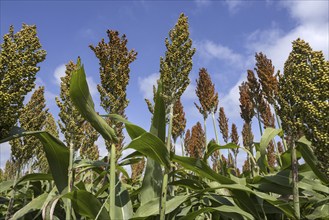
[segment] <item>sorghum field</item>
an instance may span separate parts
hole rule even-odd
[[[101,102],[94,104],[86,78],[88,74],[78,53],[66,66],[65,76],[61,78],[60,95],[56,99],[60,120],[57,124],[45,105],[44,87],[36,88],[29,101],[23,105],[25,95],[34,89],[36,76],[41,62],[45,60],[46,53],[39,42],[35,26],[24,25],[17,33],[12,26],[3,37],[0,56],[0,143],[10,142],[12,155],[7,162],[4,170],[0,170],[0,219],[167,219],[317,219],[329,219],[329,64],[321,51],[314,51],[308,43],[299,38],[292,42],[289,56],[284,64],[284,72],[276,71],[271,60],[262,52],[255,53],[255,70],[246,70],[248,79],[239,86],[240,115],[244,122],[240,135],[234,122],[230,127],[224,108],[218,108],[219,99],[216,88],[206,68],[200,68],[195,94],[199,100],[195,106],[204,119],[190,129],[186,129],[186,120],[181,97],[190,82],[189,75],[192,68],[192,58],[197,52],[193,47],[189,32],[189,24],[186,16],[181,14],[165,40],[166,53],[160,60],[160,77],[154,89],[153,99],[139,105],[147,105],[152,117],[148,131],[128,120],[125,110],[128,105],[126,90],[129,81],[130,65],[136,58],[137,52],[128,49],[126,36],[114,30],[108,30],[108,41],[103,40],[90,48],[99,61],[101,83],[97,87]],[[100,135],[104,138],[108,155],[101,155],[95,142]],[[237,156],[242,152],[247,153],[243,167],[237,167]],[[95,105],[102,107],[107,114],[102,116],[96,112]],[[252,129],[252,119],[258,123],[259,129]],[[123,151],[133,149],[133,153],[123,157]],[[207,119],[212,120],[213,127],[205,127]],[[174,151],[177,146],[181,147],[182,155]],[[214,138],[206,134],[214,128]],[[64,142],[59,139],[59,130],[65,138]],[[253,138],[256,133],[260,133],[261,139]],[[125,141],[125,133],[132,141]]]

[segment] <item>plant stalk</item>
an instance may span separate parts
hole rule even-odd
[[[207,153],[208,152],[207,141],[206,125],[206,118],[204,118],[204,127],[205,141],[205,153]]]
[[[213,124],[215,134],[216,142],[219,146],[219,143],[220,145],[218,135],[217,131],[215,118],[214,113],[214,111],[211,112]],[[221,160],[221,153],[219,149],[218,150],[219,156],[219,160]]]
[[[160,220],[165,220],[166,203],[167,195],[167,191],[168,177],[169,171],[166,167],[165,169],[164,176],[163,175],[162,191],[160,201]],[[169,122],[167,140],[167,149],[170,154],[171,137],[172,133],[173,112],[173,104],[170,104],[169,107]]]
[[[291,145],[291,151],[292,167],[292,171],[293,189],[293,199],[295,214],[298,220],[299,218],[300,220],[300,207],[299,198],[298,179],[298,163],[296,153],[295,145],[293,142]]]
[[[280,119],[276,112],[275,108],[274,111],[277,123],[279,128],[281,129],[282,128]],[[284,137],[281,137],[285,151],[287,151],[288,148],[287,147],[286,141],[285,141]]]
[[[263,133],[261,124],[260,115],[259,111],[257,109],[257,117],[260,131],[260,134],[262,137]]]
[[[116,151],[115,144],[112,144],[111,147],[111,151],[110,168],[110,215],[111,219],[115,219],[115,181],[116,173],[115,175],[116,167],[115,165],[116,161]]]
[[[74,178],[73,177],[73,165],[74,151],[74,147],[72,143],[70,143],[70,147],[69,149],[70,155],[69,159],[68,176],[68,193],[72,192]],[[66,219],[71,219],[72,213],[72,206],[71,201],[69,198],[67,202],[66,213]]]
[[[214,130],[216,141],[216,142],[219,146],[219,140],[217,131],[215,118],[214,113],[214,111],[211,112],[213,124]],[[220,156],[220,153],[219,154]]]

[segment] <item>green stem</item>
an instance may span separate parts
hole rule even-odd
[[[281,129],[282,128],[281,121],[278,115],[277,114],[275,108],[274,110],[275,114],[277,123],[279,128]],[[281,137],[285,151],[287,151],[288,148],[287,147],[286,141],[285,141],[284,137]]]
[[[167,189],[168,179],[169,169],[165,168],[164,177],[163,175],[162,191],[160,201],[160,220],[165,220],[166,203],[167,195]],[[169,122],[167,140],[167,149],[169,153],[170,151],[171,139],[172,131],[173,113],[173,104],[170,104],[169,107]]]
[[[205,153],[209,152],[208,151],[207,143],[207,139],[206,124],[206,118],[204,118],[204,127],[205,141]]]
[[[257,117],[260,131],[261,137],[263,135],[262,126],[261,125],[260,114],[258,110],[257,111]]]
[[[257,164],[255,159],[252,153],[247,149],[243,147],[241,147],[239,148],[246,152],[249,156],[249,157],[255,165]]]
[[[274,138],[273,140],[275,147],[276,153],[278,164],[281,168],[282,165],[282,162],[280,154],[278,148],[277,144]]]
[[[250,167],[252,172],[251,172],[253,177],[257,176],[258,174],[258,167],[255,159],[251,151],[250,151],[244,147],[241,147],[239,148],[246,152],[249,156],[249,158],[247,158],[253,162],[251,164],[250,162]]]
[[[70,154],[69,162],[68,173],[68,193],[72,192],[74,178],[73,177],[73,165],[74,151],[74,147],[72,143],[71,142],[69,150]],[[72,206],[71,201],[69,198],[67,202],[66,213],[66,219],[71,219],[72,213]]]
[[[293,199],[295,214],[298,220],[299,218],[300,220],[300,209],[299,198],[298,179],[298,163],[296,153],[295,145],[293,142],[291,145],[291,150],[292,168],[292,173],[293,191]]]
[[[212,114],[212,118],[213,124],[215,134],[216,142],[219,146],[219,143],[220,145],[218,135],[217,131],[215,118],[213,110],[211,116]],[[218,150],[219,154],[219,158],[221,158],[221,155],[220,150]]]
[[[115,219],[115,179],[116,175],[115,173],[116,165],[115,167],[116,159],[116,151],[115,144],[112,144],[111,147],[111,151],[110,168],[110,215],[111,219]]]
[[[168,171],[170,170],[166,169],[165,168],[165,172],[163,178],[162,189],[160,205],[160,220],[165,220],[166,203],[167,192],[168,176]]]
[[[217,131],[215,119],[214,112],[213,111],[211,112],[213,124],[215,135],[217,145],[218,144],[219,144],[218,134]]]

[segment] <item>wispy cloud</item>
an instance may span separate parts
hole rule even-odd
[[[153,100],[153,85],[156,85],[157,83],[158,78],[159,80],[160,74],[158,73],[153,73],[145,77],[144,78],[140,77],[138,79],[139,90],[142,92],[143,96],[143,97],[148,99]]]
[[[60,64],[62,65],[57,66],[54,71],[53,75],[55,79],[55,83],[58,85],[60,85],[61,81],[61,77],[64,77],[65,76],[65,72],[66,68],[65,64]]]
[[[208,40],[203,40],[205,41],[197,42],[195,43],[195,47],[196,47],[200,57],[203,59],[207,60],[216,59],[223,61],[228,62],[231,64],[237,65],[244,63],[243,60],[243,56],[240,54],[235,52],[230,48],[219,43],[216,43],[212,41]]]
[[[219,105],[220,107],[224,107],[227,117],[231,119],[229,120],[235,121],[238,119],[240,119],[240,109],[239,96],[240,98],[239,91],[239,87],[244,79],[241,79],[230,89],[228,93],[224,94],[219,94]]]
[[[139,77],[138,80],[139,89],[142,93],[144,98],[146,98],[152,100],[153,100],[153,87],[154,85],[157,86],[157,81],[160,77],[160,74],[158,73],[153,73],[145,77]],[[187,100],[195,99],[196,95],[195,94],[195,88],[196,88],[195,84],[191,82],[187,87],[182,96],[182,99]]]
[[[194,2],[196,3],[197,7],[206,7],[210,5],[211,4],[211,0],[195,0]]]
[[[2,170],[5,166],[6,162],[10,157],[11,152],[11,148],[9,142],[5,142],[5,143],[0,144],[0,167]]]
[[[182,99],[187,100],[197,99],[195,98],[197,97],[195,91],[196,87],[197,86],[192,83],[190,83],[187,87],[182,96]]]
[[[329,2],[327,1],[280,1],[281,5],[286,8],[289,12],[292,18],[293,18],[300,22],[300,24],[308,24],[310,23],[315,24],[324,23],[328,23],[329,19],[329,12],[328,14]]]
[[[227,6],[230,13],[233,14],[237,13],[238,11],[245,3],[244,1],[234,0],[224,0],[224,4]]]
[[[84,28],[86,29],[81,29],[78,33],[80,37],[81,35],[81,37],[93,40],[96,40],[97,39],[97,35],[95,31],[91,28]]]

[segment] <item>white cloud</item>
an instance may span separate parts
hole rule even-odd
[[[205,40],[200,42],[196,42],[195,45],[199,54],[202,58],[206,60],[217,59],[223,61],[229,62],[230,64],[239,65],[243,63],[243,56],[235,52],[231,49],[230,48],[219,43],[215,43],[209,40]]]
[[[94,96],[97,92],[97,84],[92,77],[87,77],[86,79],[88,84],[89,90],[91,95]]]
[[[149,100],[153,100],[153,85],[157,85],[157,81],[160,77],[160,74],[158,73],[154,73],[149,75],[144,78],[140,77],[138,79],[139,90],[143,93],[143,97],[149,99]],[[182,96],[182,99],[187,100],[195,99],[196,95],[195,94],[195,88],[196,86],[192,83],[190,83],[187,87]]]
[[[329,17],[329,2],[327,1],[282,1],[281,4],[286,8],[287,8],[290,13],[290,15],[302,24],[307,24],[311,23],[315,24],[322,23],[328,23]]]
[[[138,83],[140,91],[143,93],[143,97],[149,99],[149,100],[153,100],[153,85],[156,85],[157,83],[158,78],[159,80],[160,74],[158,73],[153,73],[144,78],[140,77],[138,79]]]
[[[195,2],[198,8],[199,7],[205,7],[210,5],[211,3],[211,1],[209,0],[195,0]]]
[[[56,81],[55,81],[57,85],[60,85],[61,81],[61,77],[64,77],[65,76],[65,72],[66,68],[65,64],[62,64],[57,67],[56,68],[53,75],[54,75]]]
[[[9,142],[4,142],[6,143],[1,143],[0,146],[0,168],[3,169],[4,169],[6,162],[10,157],[11,152],[11,148]]]
[[[93,40],[97,39],[97,35],[95,31],[93,29],[89,28],[84,28],[86,29],[83,29],[79,31],[79,35],[85,38]]]
[[[239,10],[244,3],[244,1],[232,0],[224,0],[225,6],[226,4],[228,8],[230,13],[234,14],[235,13]]]
[[[195,88],[197,87],[192,83],[190,83],[187,87],[182,96],[182,99],[188,100],[195,99],[196,97]]]
[[[220,107],[224,107],[225,112],[227,117],[233,122],[240,118],[240,106],[239,98],[240,96],[239,91],[239,87],[241,84],[243,80],[241,79],[231,88],[227,94],[222,95],[220,94],[221,97],[219,97],[219,105]]]
[[[325,1],[286,1],[281,4],[289,11],[291,17],[295,19],[298,22],[296,26],[288,32],[285,33],[280,29],[274,26],[270,29],[260,30],[256,30],[255,32],[251,33],[247,40],[246,44],[248,49],[253,52],[263,52],[270,58],[277,69],[283,70],[284,63],[292,49],[292,42],[298,38],[302,39],[309,43],[313,50],[322,50],[327,59],[329,55],[329,22],[328,18],[329,12],[328,13],[329,2]]]
[[[57,95],[53,93],[45,88],[45,92],[44,95],[46,100],[46,104],[48,108],[51,108],[53,105],[54,107],[56,102],[54,101],[56,96]]]

